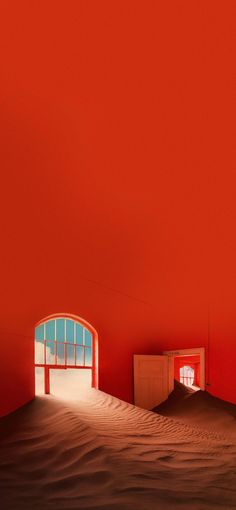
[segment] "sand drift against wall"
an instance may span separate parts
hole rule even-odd
[[[191,426],[196,426],[214,433],[219,433],[223,436],[232,437],[236,439],[236,405],[223,401],[211,395],[205,391],[195,391],[185,386],[177,381],[175,381],[174,391],[172,392],[167,400],[155,408],[156,412],[161,415],[171,417],[181,422]]]
[[[35,401],[9,416],[1,419],[0,424],[1,439],[0,476],[1,510],[55,510],[85,509],[108,510],[191,509],[232,509],[236,507],[236,439],[227,435],[227,429],[218,433],[184,424],[179,424],[177,420],[142,410],[99,391],[91,390],[76,400],[64,400],[52,396],[38,397]]]

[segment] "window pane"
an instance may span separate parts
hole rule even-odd
[[[46,340],[54,340],[55,338],[55,320],[51,320],[51,321],[46,322],[46,330],[45,337],[46,335]]]
[[[66,320],[66,341],[69,342],[74,343],[74,321],[72,320]]]
[[[76,323],[76,343],[82,345],[83,345],[83,328],[80,324]]]
[[[92,364],[92,355],[91,348],[85,348],[85,365],[87,366],[91,366]]]
[[[57,341],[57,363],[58,365],[63,364],[64,366],[65,362],[64,347],[64,344],[62,343],[58,343]]]
[[[89,347],[91,347],[92,343],[92,335],[89,331],[85,329],[85,345]]]
[[[44,368],[38,367],[36,367],[35,370],[35,391],[36,395],[43,394],[44,394]]]
[[[64,342],[65,340],[65,319],[57,319],[56,322],[56,340],[60,342]]]
[[[35,328],[35,339],[38,340],[44,340],[44,324],[41,325]]]
[[[35,341],[35,363],[38,364],[43,364],[45,363],[44,356],[44,342],[39,341]]]
[[[47,340],[46,345],[46,363],[49,364],[55,364],[55,343],[53,342],[48,342]]]
[[[83,366],[84,364],[84,347],[76,346],[76,365],[78,365]]]
[[[68,344],[67,346],[66,344],[67,361],[67,365],[75,365],[75,346],[73,345]]]

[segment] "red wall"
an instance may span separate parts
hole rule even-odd
[[[235,110],[232,70],[234,66],[232,25],[234,1],[228,0],[223,9],[220,1],[143,2],[77,1],[21,2],[2,0],[0,10],[1,64],[0,68],[1,142],[0,160],[1,176],[0,194],[1,254],[0,358],[4,367],[0,375],[2,415],[33,397],[32,347],[34,323],[54,312],[69,312],[83,317],[98,330],[100,345],[100,388],[127,400],[132,400],[132,353],[158,353],[168,349],[202,347],[207,348],[207,382],[212,393],[236,403],[234,379],[236,323],[235,163],[233,158]],[[227,374],[222,382],[221,373]]]
[[[34,386],[34,367],[32,362],[34,353],[33,352],[33,344],[31,340],[31,336],[27,337],[19,334],[9,334],[5,332],[1,332],[0,354],[1,364],[1,370],[0,391],[1,395],[0,406],[0,416],[8,413],[24,404],[26,402],[34,398],[35,387]]]

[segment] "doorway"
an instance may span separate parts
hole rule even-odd
[[[172,365],[172,370],[171,377],[196,391],[200,389],[205,392],[205,348],[194,348],[192,349],[183,349],[172,351],[166,351],[162,353],[170,358]]]

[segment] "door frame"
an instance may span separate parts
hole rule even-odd
[[[199,348],[183,349],[179,349],[168,351],[164,351],[163,354],[173,358],[178,357],[196,355],[200,355],[200,390],[205,391],[206,384],[205,381],[205,350],[204,346]]]

